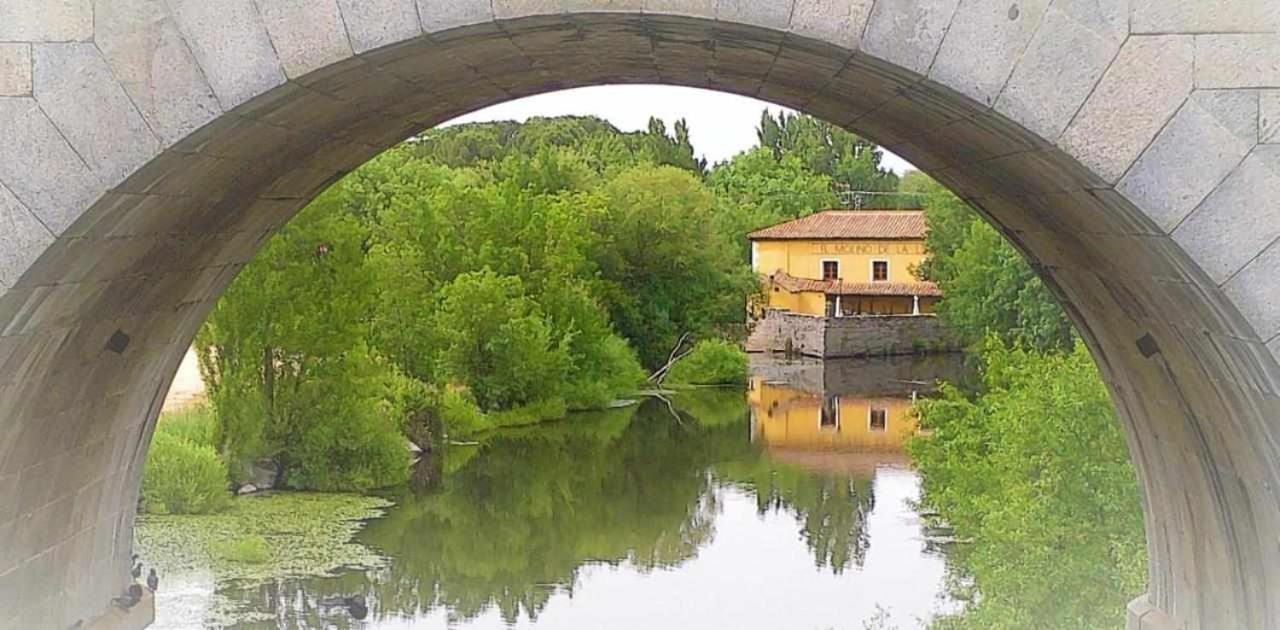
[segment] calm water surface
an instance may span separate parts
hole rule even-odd
[[[944,547],[930,541],[914,505],[921,487],[900,446],[916,430],[908,410],[913,396],[926,395],[934,378],[955,376],[956,358],[922,361],[755,363],[749,391],[699,391],[672,396],[673,410],[659,400],[494,436],[473,447],[456,447],[419,467],[410,486],[392,496],[398,505],[367,524],[356,539],[390,559],[384,567],[347,570],[325,578],[280,578],[261,584],[219,583],[198,572],[165,580],[176,588],[159,592],[157,628],[200,626],[201,620],[166,616],[166,600],[217,595],[230,601],[242,628],[339,627],[455,629],[813,629],[914,628],[961,606],[946,595]]]

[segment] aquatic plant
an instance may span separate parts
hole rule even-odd
[[[271,549],[265,538],[259,535],[253,535],[230,541],[219,541],[211,545],[214,555],[228,561],[241,563],[260,564],[267,562],[271,556]]]

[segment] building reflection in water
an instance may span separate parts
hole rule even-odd
[[[750,410],[752,440],[762,445],[774,460],[821,471],[872,474],[878,466],[908,464],[904,443],[919,430],[912,404],[920,397],[934,395],[940,381],[959,382],[966,375],[962,354],[943,354],[918,357],[889,357],[869,359],[786,359],[770,355],[753,355],[747,397]]]

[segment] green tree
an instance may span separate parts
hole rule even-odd
[[[921,277],[938,282],[945,296],[938,306],[938,314],[969,343],[976,343],[989,334],[997,334],[1007,341],[1042,349],[1069,349],[1073,343],[1074,329],[1056,299],[1025,259],[999,232],[984,221],[963,201],[927,176],[917,175],[907,178],[907,187],[925,196],[925,212],[928,228],[926,239],[927,260],[914,272]]]
[[[680,336],[687,332],[697,338],[718,337],[727,325],[743,321],[746,296],[757,286],[748,269],[732,250],[732,245],[717,237],[713,212],[713,196],[694,175],[671,167],[640,166],[619,175],[604,187],[606,213],[592,216],[594,231],[601,236],[593,257],[601,275],[601,298],[619,332],[631,342],[643,364],[651,368],[663,364]]]
[[[959,549],[959,568],[972,579],[980,595],[960,615],[937,622],[939,628],[1120,628],[1125,604],[1145,588],[1145,541],[1137,483],[1109,396],[1084,345],[1065,353],[1012,349],[992,336],[982,346],[983,393],[973,398],[948,385],[940,399],[921,402],[919,408],[922,426],[932,431],[911,441],[908,449],[923,477],[924,502],[939,511],[960,537],[974,539],[973,545]]]
[[[569,338],[555,336],[553,328],[536,303],[524,293],[524,284],[518,276],[499,276],[489,269],[478,272],[462,274],[441,289],[438,307],[433,319],[434,333],[441,338],[441,346],[437,359],[442,375],[468,387],[483,411],[493,411],[530,403],[560,394],[558,388],[548,386],[570,367]]]
[[[898,175],[881,166],[884,151],[873,143],[834,125],[807,115],[779,112],[776,117],[766,109],[762,114],[757,133],[760,146],[771,151],[779,162],[788,156],[796,156],[810,172],[829,176],[837,190],[880,192],[896,192],[899,186]]]

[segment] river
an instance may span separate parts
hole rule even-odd
[[[227,576],[215,567],[170,567],[157,597],[157,628],[224,626],[251,628],[340,627],[454,629],[817,629],[914,628],[963,606],[948,595],[946,540],[932,537],[917,508],[921,484],[901,448],[915,430],[910,401],[931,392],[935,378],[956,378],[958,357],[824,362],[754,361],[748,391],[692,390],[609,411],[574,414],[567,420],[493,435],[475,445],[454,446],[420,463],[409,486],[386,494],[393,506],[363,524],[351,542],[369,551],[368,558],[312,576],[295,570],[278,575]],[[144,518],[138,538],[146,540],[149,524]]]

